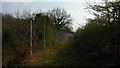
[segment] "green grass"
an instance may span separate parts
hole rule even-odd
[[[64,55],[64,51],[67,50],[65,49],[69,47],[68,42],[68,40],[65,40],[61,42],[60,41],[56,41],[55,45],[51,46],[53,45],[47,47],[44,49],[40,51],[33,53],[32,57],[27,59],[26,60],[26,64],[24,65],[35,66],[50,66],[48,65],[53,66],[57,65],[55,64],[53,64],[57,61],[59,60],[56,60],[60,58],[61,59],[63,58],[60,56]]]

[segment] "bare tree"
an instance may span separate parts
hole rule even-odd
[[[18,20],[20,18],[20,14],[19,9],[16,13],[15,11],[16,17]]]
[[[25,9],[24,9],[22,14],[21,17],[23,19],[30,19],[32,16],[30,8],[29,10]]]
[[[48,12],[50,18],[52,18],[52,19],[54,23],[52,24],[56,25],[54,26],[60,29],[64,29],[64,27],[69,26],[69,23],[70,25],[72,20],[70,14],[67,13],[65,9],[55,8],[57,9],[54,9],[50,11],[49,10],[49,14]]]

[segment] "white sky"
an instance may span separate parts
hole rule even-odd
[[[84,2],[85,0],[0,0],[3,2]],[[95,2],[101,2],[101,0],[87,0],[86,1]]]
[[[71,14],[73,21],[73,29],[76,30],[80,25],[84,25],[86,22],[86,18],[92,18],[93,16],[86,11],[88,10],[85,10],[86,6],[86,2],[92,3],[97,2],[95,3],[99,3],[102,1],[100,0],[3,0],[2,3],[2,9],[1,8],[0,11],[2,10],[3,13],[4,12],[9,12],[14,14],[19,8],[19,11],[22,11],[24,9],[31,9],[33,11],[41,10],[43,11],[47,11],[47,10],[59,7],[60,8],[64,8],[67,12]]]

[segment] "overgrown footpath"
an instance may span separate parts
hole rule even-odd
[[[47,47],[44,49],[40,51],[33,53],[33,55],[29,58],[25,60],[25,66],[60,66],[58,65],[62,66],[60,65],[64,63],[63,62],[67,61],[69,60],[67,59],[66,60],[64,59],[64,61],[63,60],[63,58],[67,58],[68,57],[69,57],[70,54],[72,50],[72,48],[70,52],[69,51],[70,50],[68,50],[70,46],[68,45],[70,44],[68,39],[66,39],[62,41],[56,41],[55,45],[51,46],[53,45]],[[68,55],[67,54],[68,52]],[[66,63],[67,65],[67,62]]]
[[[69,39],[65,40],[64,40],[60,42],[61,41],[57,41],[56,45],[52,46],[50,46],[39,52],[33,53],[33,55],[31,59],[28,59],[28,60],[25,65],[26,66],[32,66],[47,67],[72,67],[70,66],[75,67],[91,67],[104,68],[115,67],[116,64],[115,63],[113,59],[109,57],[109,55],[102,53],[101,54],[96,51],[93,51],[96,49],[90,49],[89,45],[88,47],[86,46],[79,46],[79,48],[77,44],[75,44],[76,42],[74,41],[75,39],[70,40],[72,39],[67,40]]]

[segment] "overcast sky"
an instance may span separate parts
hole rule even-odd
[[[0,11],[2,10],[3,13],[4,12],[9,12],[14,14],[15,12],[19,10],[19,11],[23,11],[23,9],[30,9],[32,12],[41,10],[43,11],[47,11],[51,9],[59,7],[60,8],[64,8],[70,15],[71,13],[72,20],[73,18],[73,24],[72,22],[73,28],[75,31],[80,25],[84,25],[86,22],[86,18],[93,18],[93,16],[88,12],[87,11],[85,8],[86,8],[86,2],[91,3],[96,3],[94,2],[99,3],[101,3],[101,0],[3,0],[2,3],[2,9],[1,8]]]

